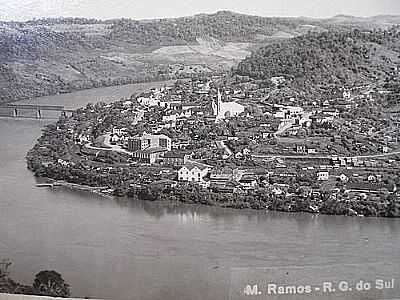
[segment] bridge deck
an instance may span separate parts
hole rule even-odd
[[[64,109],[64,106],[43,105],[23,105],[11,104],[8,104],[4,105],[0,105],[0,110],[1,108],[12,109],[23,109],[40,110],[59,111],[70,111]]]

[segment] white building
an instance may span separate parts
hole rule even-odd
[[[113,128],[112,133],[112,134],[120,136],[126,135],[127,133],[127,128]]]
[[[171,138],[165,135],[161,135],[147,134],[145,131],[141,137],[138,137],[129,139],[128,143],[128,147],[129,151],[133,151],[144,150],[152,148],[158,148],[160,147],[166,149],[167,151],[171,151]]]
[[[208,165],[200,163],[193,161],[187,161],[182,168],[179,169],[178,174],[178,180],[181,181],[194,182],[198,183],[203,186],[207,185],[205,180],[204,179],[205,176],[211,171],[212,167]]]
[[[288,106],[281,105],[277,104],[276,103],[273,107],[276,112],[275,111],[274,116],[275,118],[286,119],[291,119],[300,118],[302,117],[304,113],[304,109],[302,107]]]
[[[221,90],[218,90],[218,94],[217,101],[213,101],[212,103],[213,115],[216,116],[216,122],[217,122],[226,118],[237,116],[244,112],[245,107],[242,105],[238,103],[234,102],[222,102],[222,95],[220,91]]]
[[[140,105],[145,106],[153,107],[154,106],[158,106],[160,101],[159,100],[154,98],[150,96],[151,97],[140,97],[136,100],[138,101]]]
[[[321,171],[317,173],[317,180],[320,181],[328,181],[329,179],[329,172],[327,171]]]

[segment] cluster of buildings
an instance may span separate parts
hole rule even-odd
[[[110,133],[111,142],[124,149],[135,162],[142,164],[153,164],[160,168],[169,169],[177,181],[193,183],[217,192],[230,193],[266,188],[277,194],[286,193],[294,183],[306,186],[314,184],[321,187],[335,189],[340,182],[348,191],[369,192],[383,189],[383,183],[375,173],[376,183],[368,178],[367,184],[353,173],[347,172],[337,173],[348,168],[386,167],[381,161],[361,160],[354,157],[331,157],[327,167],[322,168],[320,161],[307,162],[301,159],[295,162],[286,160],[278,161],[271,168],[260,170],[251,169],[250,165],[256,165],[255,160],[259,152],[277,156],[288,155],[300,157],[316,158],[320,156],[327,157],[325,147],[321,152],[320,140],[309,142],[291,142],[296,138],[300,139],[299,131],[334,127],[344,110],[353,109],[360,91],[343,89],[337,98],[302,107],[294,101],[270,101],[266,104],[260,102],[256,92],[246,90],[241,85],[219,88],[209,78],[179,85],[153,90],[123,103],[121,113],[125,119],[129,115],[131,125],[140,129],[121,127],[114,127]],[[214,167],[217,158],[228,161],[231,168]],[[84,131],[78,138],[83,145],[90,142],[89,132]],[[277,77],[270,80],[277,87],[285,82],[284,77]],[[338,144],[334,134],[326,143]],[[221,133],[212,132],[221,127],[230,128]],[[360,94],[363,99],[371,100],[370,94]],[[382,153],[389,152],[389,147],[382,146]],[[246,165],[248,160],[252,160],[252,164]],[[209,157],[204,152],[212,153]],[[389,192],[394,190],[385,187]],[[296,165],[301,167],[294,170]]]

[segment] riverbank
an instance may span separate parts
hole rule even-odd
[[[379,212],[375,206],[370,203],[359,201],[342,203],[345,201],[335,199],[328,193],[319,195],[307,196],[290,196],[286,195],[279,197],[268,193],[268,189],[260,189],[248,194],[239,193],[233,194],[227,194],[215,193],[191,184],[172,184],[169,182],[162,186],[158,183],[142,185],[135,185],[123,193],[120,187],[111,188],[106,186],[100,187],[96,187],[62,181],[55,181],[48,178],[48,187],[55,188],[60,187],[92,193],[111,199],[121,198],[125,198],[132,201],[136,200],[165,203],[179,203],[193,205],[200,205],[241,210],[246,209],[257,211],[270,211],[290,213],[303,213],[327,215],[336,215],[358,217],[386,217],[390,218],[399,217],[393,206]]]
[[[80,184],[72,183],[64,181],[57,180],[53,180],[50,178],[40,178],[40,181],[45,181],[45,183],[38,183],[37,182],[36,187],[50,188],[63,188],[86,192],[96,194],[104,197],[111,198],[115,198],[112,195],[114,191],[113,189],[109,189],[107,186],[101,187],[96,187]]]

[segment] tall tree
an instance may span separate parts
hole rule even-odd
[[[70,295],[69,285],[65,282],[61,275],[55,271],[51,271],[45,270],[47,271],[42,271],[36,274],[33,286],[34,289],[37,294],[42,295],[56,297],[69,297]]]

